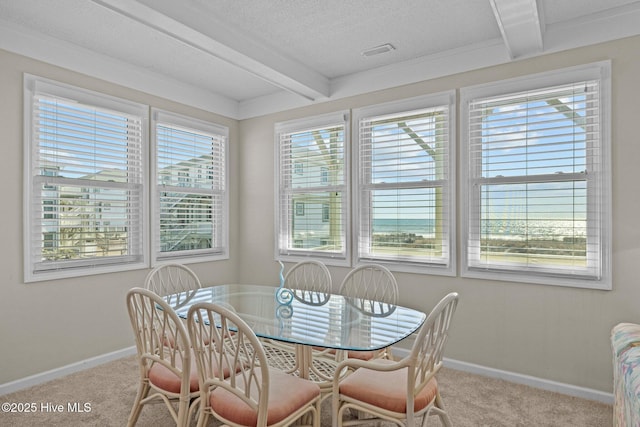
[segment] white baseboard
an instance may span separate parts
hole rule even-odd
[[[55,379],[80,371],[94,367],[120,358],[132,355],[136,353],[136,347],[134,346],[128,348],[90,358],[58,368],[6,383],[0,385],[0,396],[17,391]]]
[[[444,361],[444,367],[494,378],[502,379],[511,382],[572,396],[596,401],[607,404],[613,404],[614,400],[613,394],[591,389],[531,376],[487,367],[445,358]]]
[[[500,379],[514,383],[520,384],[567,395],[586,399],[608,404],[613,404],[614,400],[613,394],[591,389],[522,374],[492,368],[452,359],[444,358],[443,363],[445,367],[461,371],[488,377]],[[393,351],[397,356],[402,357],[408,355],[409,350],[400,348],[394,348]]]

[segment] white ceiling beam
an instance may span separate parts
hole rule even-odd
[[[93,2],[138,22],[216,58],[235,66],[277,87],[312,101],[328,97],[330,93],[330,83],[327,78],[298,62],[286,57],[275,50],[239,34],[229,35],[229,31],[211,22],[179,22],[179,17],[184,17],[187,5],[181,2],[172,2],[153,1],[153,8],[137,1],[125,0],[92,0]],[[163,11],[158,10],[163,7]]]
[[[21,26],[0,17],[0,48],[21,55],[123,86],[131,88],[235,119],[239,118],[239,103],[233,99],[167,76],[91,50],[44,34],[38,31]]]
[[[541,53],[543,48],[542,25],[538,5],[536,0],[490,0],[491,5],[502,35],[505,44],[511,58],[514,59]]]

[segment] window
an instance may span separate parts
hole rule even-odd
[[[325,185],[329,183],[329,172],[327,168],[326,167],[322,167],[321,170],[321,184]]]
[[[600,63],[567,70],[461,90],[463,105],[463,163],[468,174],[462,185],[467,206],[464,212],[465,242],[463,275],[468,276],[605,289],[610,289],[610,269],[611,231],[609,114],[610,104],[610,63]]]
[[[25,80],[25,256],[25,282],[141,267],[145,265],[143,218],[145,207],[143,149],[147,120],[147,107],[141,105],[26,75]],[[107,211],[102,208],[106,205],[111,206]]]
[[[325,204],[322,205],[322,221],[325,222],[329,222],[330,218],[330,205],[325,203]]]
[[[357,214],[358,232],[356,262],[374,262],[391,263],[390,269],[410,271],[417,270],[441,274],[455,274],[452,227],[454,211],[454,199],[452,195],[454,167],[451,145],[453,139],[455,94],[450,92],[354,110],[355,138],[358,142],[354,157],[357,167],[357,195],[355,203]]]
[[[228,128],[159,110],[153,110],[152,134],[154,159],[153,172],[155,177],[153,185],[153,222],[152,243],[155,261],[180,258],[182,262],[202,261],[204,256],[208,259],[222,259],[228,257],[227,221],[228,214],[226,164],[226,147],[228,136]]]
[[[276,212],[278,236],[276,240],[276,259],[293,260],[308,256],[321,257],[334,260],[334,263],[345,265],[349,253],[346,236],[348,235],[348,194],[345,143],[347,132],[347,113],[336,113],[302,120],[279,123],[275,127],[277,152],[276,157],[278,175]]]
[[[148,246],[153,250],[153,261],[179,259],[183,262],[228,258],[227,216],[228,212],[226,161],[227,128],[159,110],[153,111],[151,152],[147,146],[148,106],[73,87],[33,76],[25,75],[25,227],[25,282],[149,267]],[[152,211],[146,207],[151,188]],[[152,159],[150,174],[146,164],[146,158]]]

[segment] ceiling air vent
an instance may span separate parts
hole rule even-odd
[[[361,53],[363,56],[368,57],[377,55],[381,54],[395,50],[394,46],[388,43],[382,45],[363,50]]]

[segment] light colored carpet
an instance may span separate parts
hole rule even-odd
[[[612,425],[612,407],[604,404],[545,391],[500,380],[487,378],[449,369],[442,369],[438,376],[442,397],[455,426],[464,427],[565,426],[588,427],[606,427]],[[1,397],[0,402],[35,403],[37,410],[33,413],[12,413],[0,412],[0,426],[20,427],[25,426],[57,426],[66,427],[85,426],[116,427],[125,426],[137,388],[138,368],[134,357],[128,357]],[[137,426],[161,427],[173,425],[171,418],[163,405],[147,405],[143,410]],[[326,402],[323,408],[323,427],[330,426],[330,402]],[[87,403],[89,411],[81,413],[69,411],[69,405],[84,408]],[[430,417],[428,426],[441,425],[437,417]],[[62,405],[62,412],[51,412],[57,405]]]

